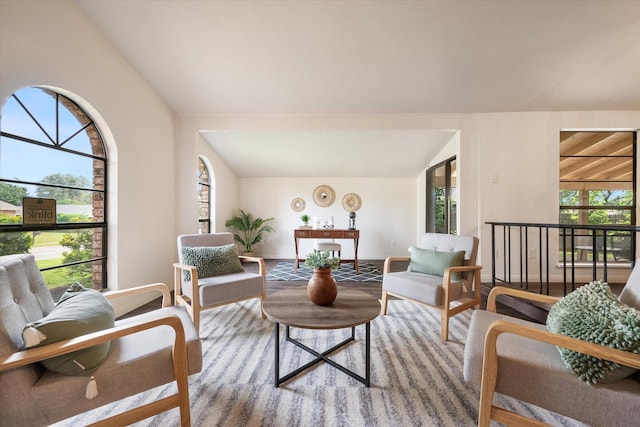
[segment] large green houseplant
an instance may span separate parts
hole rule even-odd
[[[262,241],[265,233],[275,231],[272,227],[266,224],[268,222],[274,220],[274,218],[263,219],[258,217],[254,218],[250,213],[240,210],[240,212],[225,222],[225,226],[235,229],[234,237],[235,241],[242,245],[245,249],[244,253],[252,253],[254,245]]]

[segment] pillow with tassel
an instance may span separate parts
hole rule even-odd
[[[74,283],[67,290],[47,316],[39,320],[25,325],[22,332],[24,348],[38,347],[114,327],[115,313],[113,307],[103,294],[98,291],[87,288],[78,283]],[[106,358],[109,352],[110,342],[105,342],[91,347],[41,361],[41,363],[46,369],[66,375],[82,375],[90,377],[90,381],[87,387],[86,396],[89,400],[98,396],[96,381],[92,374]]]

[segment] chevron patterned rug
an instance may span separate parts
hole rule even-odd
[[[337,282],[382,282],[382,272],[372,264],[359,264],[359,274],[356,274],[352,263],[340,264],[340,269],[332,271],[332,275]],[[313,268],[304,267],[301,263],[298,269],[298,273],[294,272],[294,262],[280,262],[268,271],[266,277],[266,281],[307,281],[313,276]]]
[[[366,427],[377,426],[476,426],[479,390],[464,381],[462,376],[464,344],[470,318],[469,311],[453,317],[450,326],[450,342],[444,343],[439,339],[439,312],[402,300],[389,301],[389,315],[376,317],[371,323],[371,388],[367,387],[323,362],[282,384],[279,388],[274,388],[274,365],[273,322],[260,318],[257,299],[203,311],[201,331],[204,358],[203,371],[190,377],[191,417],[193,427],[208,426],[242,427],[247,426],[283,427],[296,426]],[[56,424],[58,427],[81,426],[128,408],[159,399],[172,390],[173,386],[165,386]],[[356,329],[356,341],[332,354],[331,358],[364,376],[364,327],[359,325]],[[555,426],[575,426],[580,424],[536,407],[524,404],[498,395],[495,400],[501,405]],[[316,350],[328,348],[349,334],[350,330],[327,331],[292,329],[292,335]],[[312,356],[283,340],[280,345],[280,374],[285,374],[310,360]],[[174,409],[139,423],[134,426],[179,426],[179,412]]]

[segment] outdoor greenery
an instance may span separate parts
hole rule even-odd
[[[71,249],[68,251],[63,252],[63,262],[64,264],[91,259],[92,254],[93,234],[91,230],[83,230],[72,234],[68,233],[63,235],[59,245]],[[83,263],[68,267],[69,271],[66,277],[84,284],[90,284],[92,281],[92,267],[91,263]]]
[[[22,198],[27,196],[27,189],[23,187],[2,182],[0,182],[0,200],[11,204],[15,206],[20,206],[22,203]]]
[[[43,178],[40,182],[46,184],[52,184],[57,186],[70,187],[75,188],[62,188],[46,186],[38,186],[36,190],[37,197],[42,198],[51,198],[56,200],[58,204],[63,204],[86,205],[91,204],[91,192],[77,188],[90,188],[89,180],[83,176],[77,176],[69,174],[53,174]]]
[[[631,210],[633,207],[633,191],[627,190],[594,190],[588,191],[588,205],[585,206],[581,199],[581,190],[560,190],[560,224],[631,224]],[[586,223],[582,220],[581,211],[584,215],[585,207],[587,210],[586,219]]]
[[[575,225],[632,225],[633,191],[629,190],[560,190],[560,224]],[[607,247],[614,248],[621,251],[616,256],[624,262],[628,262],[629,257],[634,255],[630,253],[632,235],[628,232],[607,232]],[[576,232],[577,244],[590,247],[594,244],[592,232],[588,231],[581,232]],[[595,234],[595,246],[600,248],[604,245],[602,232],[598,230]],[[560,247],[560,257],[569,256],[562,253],[565,241],[561,234]],[[611,261],[615,261],[613,253],[608,253],[607,258]],[[590,252],[589,257],[594,256]]]
[[[42,271],[42,275],[45,283],[49,289],[59,288],[62,287],[66,287],[72,283],[67,276],[65,268],[59,268],[50,270]],[[56,259],[50,259],[37,261],[38,267],[41,269],[55,266],[60,265],[62,260],[60,258]]]
[[[316,269],[321,268],[330,268],[333,270],[337,270],[340,266],[340,258],[331,256],[331,251],[319,251],[317,252],[312,252],[307,255],[305,259],[304,266]]]
[[[0,234],[0,255],[8,255],[13,254],[28,253],[33,243],[32,233],[24,232],[11,232]],[[0,215],[0,224],[18,224],[22,223],[22,217],[18,216]]]
[[[275,231],[272,227],[266,224],[268,222],[274,220],[274,218],[263,219],[258,217],[254,219],[252,215],[241,210],[240,212],[225,222],[225,226],[237,230],[234,234],[234,239],[244,247],[246,252],[252,252],[254,245],[262,241],[265,233]]]

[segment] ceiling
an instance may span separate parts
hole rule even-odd
[[[465,113],[519,111],[640,110],[640,1],[493,0],[403,1],[203,1],[178,0],[152,1],[105,1],[75,0],[79,7],[155,89],[178,115],[295,115]],[[442,148],[445,133],[420,130],[404,134],[385,131],[326,131],[312,130],[271,132],[211,131],[203,136],[240,176],[310,176],[317,171],[308,160],[309,144],[324,146],[328,152],[374,153],[374,149],[392,144],[397,149],[379,154],[386,160],[367,169],[381,171],[375,176],[407,176]],[[353,162],[335,165],[329,176],[352,176]]]

